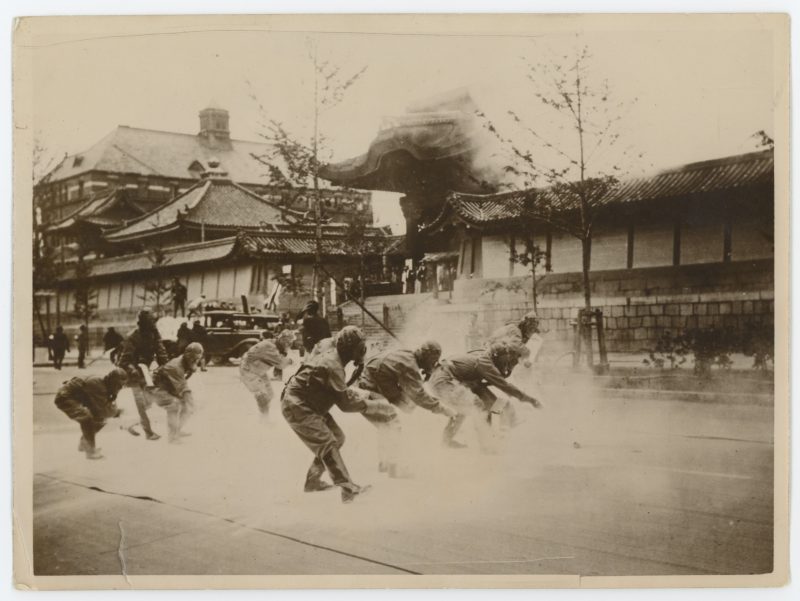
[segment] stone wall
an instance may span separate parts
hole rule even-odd
[[[742,332],[749,324],[772,326],[774,313],[774,273],[771,259],[743,262],[601,271],[591,274],[593,307],[603,310],[609,352],[639,352],[653,347],[665,330],[675,333],[688,328],[726,327]],[[530,278],[508,278],[497,280],[459,280],[454,291],[454,309],[459,306],[478,315],[476,337],[484,336],[500,325],[517,318],[533,308]],[[571,349],[574,321],[584,304],[580,273],[547,275],[538,285],[538,312],[548,333],[546,338],[553,353]]]

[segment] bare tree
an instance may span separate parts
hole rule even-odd
[[[535,234],[536,219],[533,204],[536,199],[526,197],[523,201],[523,221],[530,227],[526,227],[520,239],[511,241],[510,254],[511,261],[526,267],[530,270],[531,284],[531,295],[534,311],[538,311],[538,285],[547,274],[540,274],[539,267],[547,261],[547,252],[536,243]]]
[[[369,229],[372,225],[362,214],[354,216],[348,225],[344,238],[344,242],[350,254],[355,255],[358,259],[358,276],[360,303],[362,310],[362,325],[364,324],[365,316],[364,308],[365,298],[366,276],[366,260],[368,256],[373,256],[381,252],[382,248],[381,244],[374,238],[368,235]],[[345,291],[350,298],[350,290]]]
[[[151,265],[150,274],[143,286],[143,293],[138,296],[145,304],[153,309],[156,317],[162,317],[162,307],[168,307],[171,299],[171,284],[165,276],[164,269],[169,262],[164,250],[160,248],[153,248],[146,254]]]
[[[84,324],[88,326],[90,320],[96,316],[98,307],[97,300],[98,293],[94,288],[91,280],[92,266],[86,259],[87,251],[80,243],[78,247],[77,261],[75,264],[74,287],[75,291],[74,302],[74,315]]]
[[[319,181],[319,172],[323,164],[333,158],[328,139],[321,130],[320,119],[328,111],[341,103],[347,91],[359,80],[366,70],[365,66],[346,72],[340,65],[321,57],[317,38],[308,38],[308,60],[312,74],[313,88],[310,115],[313,126],[310,139],[292,131],[282,122],[269,116],[268,112],[251,89],[251,97],[255,102],[262,117],[260,134],[270,145],[271,149],[265,154],[252,154],[267,167],[272,184],[295,191],[310,191],[313,203],[313,222],[315,226],[315,263],[312,281],[312,295],[319,301],[322,278],[320,272],[322,249],[322,230],[324,219]]]
[[[525,209],[527,225],[546,225],[575,237],[581,243],[583,300],[586,312],[592,311],[590,275],[592,238],[598,214],[611,194],[616,190],[635,157],[635,151],[624,143],[622,132],[624,121],[636,99],[625,101],[614,100],[608,80],[598,78],[591,65],[591,55],[586,45],[573,53],[538,62],[522,57],[525,74],[530,84],[530,98],[537,109],[532,113],[509,109],[506,130],[500,123],[487,121],[486,115],[479,113],[484,125],[500,142],[509,187],[529,190],[529,206]],[[591,363],[591,345],[586,353]]]

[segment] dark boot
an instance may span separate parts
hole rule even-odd
[[[315,457],[308,471],[304,487],[304,492],[314,492],[327,490],[334,487],[323,480],[321,478],[325,471],[325,466],[321,459]]]
[[[349,503],[353,501],[357,496],[362,495],[366,493],[371,489],[371,485],[360,486],[354,484],[350,485],[355,488],[342,488],[341,493],[341,498],[343,503]]]
[[[338,448],[334,448],[327,453],[322,458],[322,462],[330,474],[334,484],[341,487],[341,497],[343,503],[348,503],[353,501],[355,497],[366,492],[371,487],[367,486],[362,487],[352,482],[350,476],[344,463]]]
[[[443,444],[448,447],[453,448],[465,448],[465,445],[454,440],[455,437],[466,418],[466,416],[462,414],[458,414],[450,419],[443,433]]]

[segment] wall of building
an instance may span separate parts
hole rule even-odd
[[[593,235],[591,281],[593,306],[604,311],[609,350],[632,352],[652,347],[666,329],[674,332],[689,328],[728,327],[741,330],[751,324],[772,323],[774,294],[773,247],[763,221],[716,210],[687,208],[677,218],[668,212],[621,216],[616,224],[598,225]],[[462,264],[453,294],[453,304],[469,307],[480,315],[479,326],[484,334],[533,308],[530,269],[511,262],[510,244],[516,243],[512,236],[492,233],[481,236],[472,231],[462,244]],[[550,249],[550,256],[539,269],[537,283],[538,308],[552,339],[566,345],[572,341],[572,324],[583,304],[580,241],[566,234],[555,232],[534,238],[541,250]],[[468,265],[472,247],[480,247],[480,265],[470,275]]]
[[[191,179],[178,179],[155,176],[144,177],[131,174],[120,174],[92,171],[60,181],[37,186],[34,196],[36,206],[41,207],[43,220],[46,223],[59,220],[70,215],[94,195],[115,187],[137,191],[137,199],[146,203],[152,203],[156,206],[185,191],[196,182]]]
[[[665,330],[675,333],[688,328],[732,328],[740,332],[750,325],[772,325],[774,312],[774,286],[773,263],[770,258],[750,261],[599,271],[591,273],[592,304],[603,311],[608,347],[611,352],[637,352],[653,347]],[[479,314],[480,334],[484,335],[511,319],[515,319],[533,308],[529,278],[499,278],[458,281],[454,293],[454,304],[470,305],[470,310]],[[548,330],[551,349],[568,350],[573,338],[573,323],[584,303],[580,273],[547,275],[538,285],[538,312]]]
[[[168,287],[173,277],[178,277],[186,287],[189,301],[203,294],[210,300],[225,301],[241,307],[241,295],[246,295],[250,307],[262,309],[277,287],[275,276],[292,274],[299,285],[297,291],[285,290],[277,296],[277,311],[297,312],[312,298],[313,267],[307,258],[293,264],[288,260],[274,260],[268,261],[248,260],[225,264],[190,265],[180,270],[173,269],[162,277]],[[152,296],[145,300],[145,284],[148,280],[145,273],[123,273],[116,276],[97,279],[92,288],[98,308],[96,316],[90,322],[102,329],[98,324],[134,324],[137,312],[146,305],[155,308],[155,301]],[[58,323],[74,330],[81,322],[74,314],[75,293],[70,287],[62,286],[57,295],[50,299],[49,326],[51,331]],[[347,277],[352,277],[358,272],[355,263],[338,261],[325,266],[329,272],[341,282]],[[325,277],[325,306],[333,306],[335,284]],[[170,293],[166,292],[162,297],[161,313],[172,312]],[[40,309],[45,320],[46,307],[42,302]],[[337,300],[344,299],[341,293],[336,296]]]

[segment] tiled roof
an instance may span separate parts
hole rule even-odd
[[[236,236],[219,239],[208,242],[185,244],[164,249],[167,269],[184,265],[229,259],[234,257],[289,256],[312,258],[315,252],[316,245],[312,229],[295,235],[288,235],[284,232],[258,233],[241,233]],[[146,252],[115,257],[98,259],[91,261],[91,277],[98,277],[146,271],[152,268],[152,260]],[[343,235],[328,235],[322,242],[322,255],[328,257],[352,256],[352,252],[347,248]],[[385,243],[386,247],[377,246],[375,252],[379,254],[395,242],[397,237],[390,236],[383,228],[372,228],[368,235],[377,241]],[[67,280],[73,278],[75,265],[71,263],[66,267],[60,279]]]
[[[220,144],[212,145],[204,143],[204,139],[196,135],[119,126],[86,151],[68,156],[47,175],[45,181],[53,182],[94,170],[119,173],[127,173],[185,179],[198,177],[189,167],[197,161],[206,169],[209,159],[216,158],[220,161],[220,167],[226,171],[233,180],[245,184],[269,184],[269,178],[266,167],[251,155],[263,156],[270,146],[265,143],[236,140],[231,140],[229,145]]]
[[[209,242],[189,244],[164,249],[168,266],[173,267],[193,263],[199,263],[227,258],[233,253],[236,243],[236,236]],[[114,275],[122,273],[147,271],[152,268],[152,261],[147,252],[117,257],[98,259],[91,262],[91,277]],[[74,277],[74,263],[65,269],[60,279],[67,280]]]
[[[254,255],[298,255],[313,256],[316,251],[316,242],[313,235],[297,236],[288,235],[248,233],[240,236],[240,251]],[[343,236],[323,238],[321,242],[321,251],[323,256],[352,256],[353,252],[348,248]],[[381,234],[381,230],[375,229],[369,235],[375,243],[374,250],[376,254],[387,252],[396,241],[392,236]]]
[[[394,256],[400,256],[404,257],[409,256],[409,254],[406,243],[406,235],[394,235],[387,238],[387,245],[384,251],[384,254]]]
[[[367,189],[381,189],[393,191],[402,191],[390,177],[381,177],[380,172],[389,155],[407,155],[418,161],[433,161],[466,154],[475,148],[474,131],[475,124],[472,115],[458,111],[447,111],[434,113],[413,113],[385,119],[383,125],[365,154],[343,161],[323,166],[320,175],[334,184]]]
[[[254,255],[311,255],[315,254],[316,244],[313,237],[290,237],[254,234],[242,238],[242,249]],[[322,239],[322,255],[329,256],[346,256],[348,252],[341,240]]]
[[[146,211],[137,204],[128,200],[125,191],[115,188],[98,192],[72,213],[63,219],[47,226],[47,231],[52,233],[67,230],[74,226],[78,222],[88,222],[103,227],[110,227],[117,226],[122,221],[136,218]]]
[[[167,229],[181,223],[202,224],[208,227],[256,227],[262,223],[282,222],[282,213],[280,208],[273,205],[245,188],[225,179],[206,179],[196,184],[179,196],[156,209],[144,215],[131,224],[107,235],[108,241],[122,241]]]
[[[604,205],[681,197],[757,185],[771,185],[773,181],[774,159],[772,151],[768,150],[690,164],[660,172],[653,176],[626,180],[599,202]],[[575,203],[552,197],[546,188],[486,195],[475,195],[456,193],[450,194],[442,212],[434,221],[426,225],[425,229],[430,231],[439,226],[452,214],[470,224],[477,225],[513,220],[520,217],[526,196],[530,197],[556,210],[567,210],[578,207]]]

